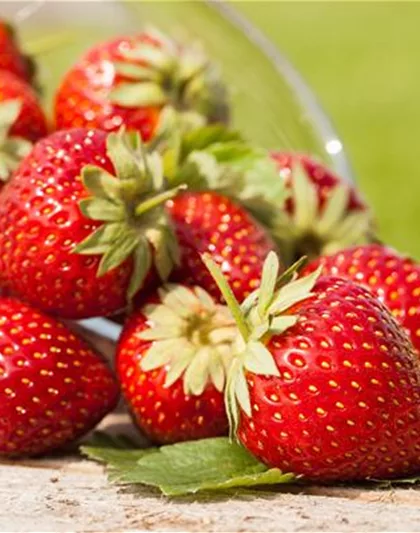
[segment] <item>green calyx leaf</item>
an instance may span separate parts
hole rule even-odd
[[[294,207],[292,215],[282,211],[277,218],[273,231],[291,260],[296,254],[304,252],[315,256],[327,253],[332,253],[352,245],[364,244],[370,241],[372,237],[372,216],[367,208],[349,212],[349,206],[351,191],[348,185],[343,182],[332,189],[328,198],[321,209],[319,199],[319,191],[301,164],[297,162],[292,169],[291,188],[291,197]]]
[[[132,259],[132,272],[127,289],[127,300],[128,304],[141,287],[153,263],[163,282],[167,279],[173,267],[179,260],[179,253],[176,240],[171,223],[165,211],[165,201],[176,194],[180,188],[164,190],[163,165],[158,154],[146,154],[138,134],[127,134],[122,130],[117,133],[111,133],[107,140],[107,152],[115,170],[115,177],[100,167],[88,165],[82,169],[82,181],[89,195],[81,200],[79,204],[81,212],[85,217],[102,223],[97,229],[74,248],[73,253],[89,255],[102,255],[97,275],[101,276],[118,267],[127,260]]]
[[[187,114],[185,118],[189,121],[188,113],[192,112],[202,117],[204,122],[222,121],[226,120],[228,114],[227,93],[218,71],[210,61],[201,48],[195,44],[187,46],[177,44],[159,32],[153,29],[146,32],[147,36],[153,35],[157,45],[146,42],[138,43],[133,49],[125,51],[121,60],[114,64],[115,72],[123,79],[112,90],[109,95],[111,102],[124,107],[172,106],[181,116]]]
[[[159,289],[160,304],[147,306],[143,312],[153,326],[140,334],[140,338],[153,342],[140,364],[143,371],[151,371],[164,366],[167,372],[164,386],[169,387],[179,379],[183,381],[184,393],[198,396],[203,393],[208,384],[213,384],[221,393],[224,389],[226,376],[233,359],[233,345],[238,333],[234,322],[227,307],[217,304],[209,294],[199,287],[187,288],[181,285],[169,284]]]
[[[263,267],[260,287],[255,291],[240,305],[234,297],[220,269],[208,256],[204,255],[203,260],[225,299],[237,324],[240,335],[235,342],[235,357],[228,374],[227,385],[225,391],[225,401],[232,437],[236,434],[236,430],[240,419],[240,409],[249,417],[253,416],[247,380],[247,373],[268,376],[280,376],[275,360],[267,347],[271,336],[283,334],[297,323],[298,316],[290,314],[290,308],[302,301],[313,296],[312,290],[321,272],[321,268],[307,276],[301,278],[297,278],[297,270],[304,260],[301,260],[279,277],[280,265],[278,258],[274,252],[269,252]]]
[[[21,160],[28,155],[32,148],[32,143],[22,137],[14,136],[9,134],[11,128],[18,118],[21,111],[21,101],[17,98],[0,103],[0,180],[7,181],[11,174],[18,166]]]
[[[161,106],[167,103],[167,97],[161,87],[156,83],[145,81],[144,82],[132,83],[121,83],[111,91],[109,97],[113,103],[123,107],[138,107]]]
[[[110,480],[118,484],[141,484],[159,488],[165,496],[178,496],[192,494],[202,491],[221,491],[235,488],[292,483],[296,478],[293,474],[280,472],[277,468],[270,469],[261,463],[238,444],[230,442],[228,438],[220,437],[175,444],[147,450],[128,450],[83,446],[81,450],[83,454],[94,460],[106,464]]]
[[[221,125],[211,125],[190,129],[181,126],[172,113],[165,112],[155,138],[151,144],[153,148],[157,148],[162,155],[166,178],[174,186],[185,182],[190,190],[203,191],[212,190],[229,197],[241,203],[257,220],[270,229],[276,229],[283,206],[288,194],[273,162],[265,150],[258,149],[242,138],[240,134]]]

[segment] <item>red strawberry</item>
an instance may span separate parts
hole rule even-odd
[[[353,281],[366,287],[386,305],[400,324],[404,327],[411,338],[413,345],[420,351],[420,266],[410,258],[402,256],[393,249],[377,244],[348,248],[334,255],[322,257],[306,266],[306,271],[310,272],[322,265],[324,274],[342,277]]]
[[[155,268],[162,280],[167,277],[177,257],[176,243],[163,204],[174,192],[161,192],[163,180],[161,163],[158,155],[144,156],[137,136],[124,137],[123,133],[110,135],[98,130],[75,129],[55,133],[39,142],[21,165],[0,195],[0,275],[13,292],[40,308],[64,317],[78,318],[115,313],[126,305],[142,286],[151,283]]]
[[[174,273],[174,279],[179,280],[191,285],[200,285],[214,297],[220,299],[220,291],[200,258],[200,253],[209,252],[228,279],[237,298],[242,300],[259,285],[262,263],[268,252],[275,249],[275,244],[267,232],[243,207],[227,197],[214,192],[187,192],[179,195],[168,202],[168,209],[174,223],[176,234],[181,248],[182,264]]]
[[[117,350],[117,369],[123,392],[137,424],[151,440],[161,443],[166,443],[218,436],[227,433],[228,424],[224,407],[223,394],[226,373],[232,359],[232,339],[236,337],[236,327],[227,307],[218,304],[201,288],[182,285],[167,285],[150,298],[142,309],[128,320],[124,328]]]
[[[31,87],[11,73],[3,70],[0,74],[0,179],[4,181],[17,166],[21,159],[28,154],[31,148],[31,144],[47,134],[47,128],[46,119],[34,92]]]
[[[73,441],[89,431],[117,404],[118,388],[112,374],[100,356],[91,349],[89,345],[77,337],[63,324],[16,300],[2,298],[0,302],[0,391],[2,395],[0,406],[0,456],[15,456],[43,454]]]
[[[15,32],[12,26],[3,20],[0,20],[0,70],[5,70],[27,82],[31,82],[34,72],[34,68],[32,60],[23,54],[17,41]]]
[[[368,291],[354,283],[340,278],[326,277],[317,280],[318,272],[285,285],[281,279],[276,283],[278,264],[273,253],[266,261],[260,290],[254,293],[239,307],[227,290],[221,274],[213,262],[205,260],[216,275],[241,331],[242,349],[236,356],[228,377],[227,404],[230,420],[242,444],[253,454],[268,465],[318,481],[401,477],[419,472],[420,430],[420,363],[408,338],[384,305]]]
[[[123,124],[130,130],[139,130],[144,141],[154,136],[161,111],[164,107],[169,105],[181,112],[188,121],[214,121],[225,120],[227,115],[226,92],[215,69],[199,48],[178,45],[156,31],[148,31],[132,37],[122,37],[99,44],[85,54],[80,60],[66,75],[56,95],[55,108],[55,120],[58,129],[77,127],[92,127],[110,131],[118,130]]]
[[[329,170],[323,165],[303,155],[277,152],[270,154],[277,165],[281,177],[290,191],[290,197],[285,205],[285,211],[282,224],[278,228],[278,236],[283,242],[283,247],[291,262],[305,255],[315,257],[325,253],[333,253],[338,250],[354,244],[362,244],[370,240],[372,229],[372,222],[370,210],[353,185],[343,180]]]

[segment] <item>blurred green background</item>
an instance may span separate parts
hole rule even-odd
[[[417,235],[417,227],[420,221],[420,175],[417,158],[420,129],[420,69],[418,55],[420,48],[420,2],[268,2],[256,1],[235,2],[234,6],[258,25],[290,59],[313,89],[335,124],[353,166],[358,183],[376,212],[381,239],[420,259],[420,240]],[[281,97],[274,71],[270,75],[262,64],[265,60],[246,45],[241,37],[227,31],[214,12],[203,15],[205,8],[202,4],[182,2],[139,2],[133,12],[135,26],[150,19],[157,25],[164,22],[172,24],[175,13],[184,27],[203,38],[210,53],[223,60],[227,80],[240,78],[246,93],[246,99],[238,99],[237,106],[240,111],[240,126],[246,130],[248,121],[258,138],[271,137],[279,121],[271,111]],[[118,31],[117,20],[104,18],[94,32],[86,31],[57,55],[43,58],[54,73],[50,93],[62,74],[86,46]],[[293,139],[295,120],[287,120],[287,116],[298,117],[292,103],[284,100],[282,115],[289,136]],[[67,16],[63,11],[65,4],[69,14],[76,12],[76,2],[59,3],[50,2],[45,9],[48,13],[55,5],[65,22]],[[23,25],[24,36],[29,35],[30,24]],[[95,3],[80,3],[85,11]],[[260,74],[267,80],[263,89],[259,79]],[[120,0],[133,6],[137,3],[132,0]],[[0,2],[2,8],[15,4]],[[39,35],[42,28],[35,23]],[[260,94],[252,94],[260,86]]]
[[[418,161],[420,138],[420,66],[419,61],[420,39],[420,2],[260,2],[255,1],[234,4],[266,33],[289,57],[315,91],[334,122],[353,165],[360,186],[377,213],[381,237],[402,251],[411,253],[420,259],[420,171]]]

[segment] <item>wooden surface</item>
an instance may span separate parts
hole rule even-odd
[[[29,531],[57,532],[66,531],[125,531],[148,530],[194,531],[420,531],[420,488],[403,488],[388,490],[357,487],[303,487],[289,486],[269,491],[241,491],[236,493],[188,497],[169,500],[150,488],[130,489],[109,485],[102,467],[76,456],[69,455],[65,457],[2,463],[0,467],[0,532]],[[102,424],[103,429],[120,430],[130,424],[125,414],[112,414]]]
[[[387,490],[362,487],[306,487],[286,486],[268,491],[239,491],[231,493],[168,499],[148,487],[132,489],[108,485],[102,466],[70,454],[66,456],[19,462],[5,462],[0,464],[0,532],[26,532],[97,531],[106,532],[146,530],[185,531],[351,531],[420,531],[420,488],[409,487]],[[101,424],[101,428],[110,431],[133,430],[127,415],[120,412],[109,415]],[[101,340],[101,348],[111,358],[113,345]]]

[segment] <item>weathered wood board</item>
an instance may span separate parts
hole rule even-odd
[[[108,485],[102,466],[70,454],[65,456],[19,462],[0,462],[0,531],[5,532],[97,532],[135,531],[140,530],[239,532],[246,531],[367,531],[420,531],[420,487],[386,489],[359,487],[286,486],[268,491],[237,491],[231,493],[168,499],[148,487],[131,489]],[[132,428],[128,416],[121,411],[108,416],[101,424],[101,430],[129,432]],[[100,340],[99,345],[108,356],[112,355],[113,346],[107,341]]]

